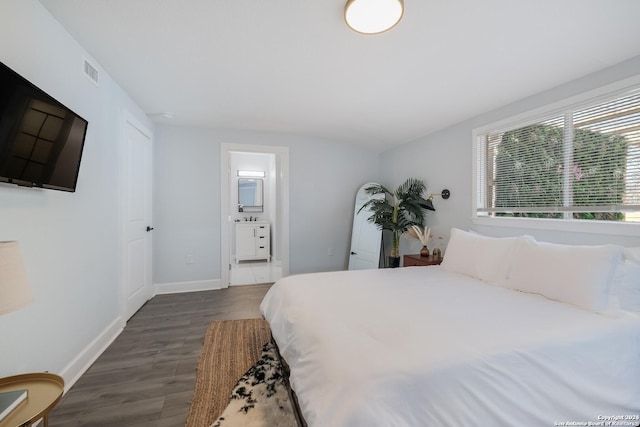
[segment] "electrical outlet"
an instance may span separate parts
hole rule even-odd
[[[187,254],[186,259],[186,264],[192,264],[194,263],[194,259],[192,254]]]
[[[327,252],[328,254],[328,256],[333,256],[334,254],[334,249],[335,248],[329,247]]]

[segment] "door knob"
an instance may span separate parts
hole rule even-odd
[[[153,230],[154,230],[154,228],[149,226],[147,226],[146,229],[147,232],[149,232]]]

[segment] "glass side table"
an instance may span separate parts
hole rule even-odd
[[[42,419],[44,427],[48,427],[48,414],[61,398],[64,390],[64,382],[63,378],[55,374],[43,372],[44,373],[33,373],[17,375],[3,378],[0,379],[0,392],[4,392],[23,389],[27,389],[28,393],[26,400],[21,403],[4,418],[0,422],[0,427],[30,426],[35,422]]]

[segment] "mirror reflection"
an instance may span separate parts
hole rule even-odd
[[[238,178],[238,208],[239,212],[263,212],[263,180],[256,178]]]

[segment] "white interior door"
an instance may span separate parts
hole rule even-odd
[[[123,173],[124,177],[123,194],[123,232],[124,236],[123,265],[123,283],[124,311],[125,319],[129,319],[141,306],[153,296],[151,273],[152,224],[151,220],[152,202],[151,192],[152,166],[152,143],[151,134],[138,123],[130,115],[125,115],[123,130]]]
[[[361,186],[356,195],[349,264],[349,270],[373,269],[378,268],[379,264],[382,233],[375,225],[367,220],[371,215],[370,209],[364,209],[358,213],[360,209],[366,202],[372,198],[383,198],[384,194],[379,194],[372,196],[366,193],[364,189],[375,183],[368,183]]]

